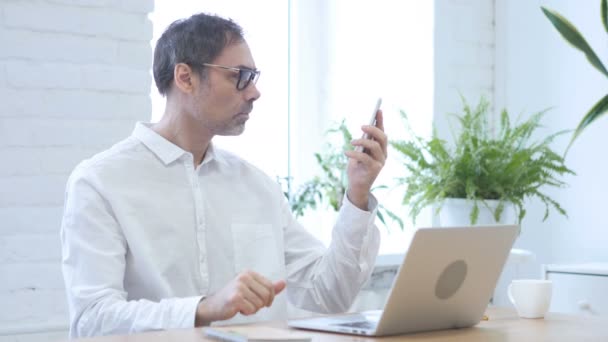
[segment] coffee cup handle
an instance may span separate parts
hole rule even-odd
[[[509,299],[512,304],[515,305],[515,301],[512,293],[512,289],[513,283],[509,284],[507,292],[508,296]]]

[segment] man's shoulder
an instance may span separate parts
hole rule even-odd
[[[109,148],[94,155],[89,158],[82,161],[77,165],[72,173],[72,177],[77,176],[84,176],[111,168],[120,168],[120,164],[124,164],[132,161],[139,151],[143,146],[139,141],[133,137],[128,137]]]
[[[221,162],[225,163],[228,169],[237,172],[245,172],[253,174],[258,176],[262,178],[271,180],[271,177],[258,167],[253,164],[245,159],[239,156],[232,152],[214,146],[214,151]]]

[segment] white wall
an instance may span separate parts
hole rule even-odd
[[[66,179],[76,163],[128,135],[132,129],[134,121],[150,119],[150,75],[152,26],[146,15],[153,9],[153,0],[122,1],[118,0],[92,1],[82,0],[16,1],[2,0],[0,6],[0,129],[0,294],[0,341],[57,339],[66,336],[64,332],[51,332],[67,328],[67,310],[60,265],[59,231]],[[11,336],[32,328],[49,333],[28,336]]]
[[[497,51],[497,73],[496,94],[497,104],[504,105],[514,114],[529,113],[550,107],[554,107],[545,117],[546,130],[543,134],[576,127],[582,117],[608,90],[608,83],[605,77],[589,65],[583,54],[565,42],[542,13],[539,6],[544,5],[559,12],[575,24],[604,62],[608,64],[608,35],[601,25],[599,12],[600,0],[571,1],[563,0],[524,1],[497,0],[496,11]],[[605,133],[608,126],[608,120],[602,118],[585,131],[574,144],[567,157],[567,165],[577,172],[577,176],[565,178],[570,188],[562,189],[546,189],[547,193],[559,202],[568,211],[569,219],[553,214],[546,222],[542,222],[544,207],[538,202],[529,202],[528,215],[522,224],[522,233],[516,245],[536,252],[539,263],[550,263],[598,261],[608,261],[608,224],[606,218],[606,194],[608,190],[608,159],[605,152],[608,140]],[[558,151],[564,151],[570,136],[560,139],[555,146]]]
[[[435,0],[436,5],[434,54],[435,70],[434,122],[440,137],[452,142],[452,136],[446,114],[461,112],[462,106],[460,94],[464,96],[470,104],[476,104],[481,96],[485,96],[490,102],[494,98],[494,57],[495,39],[494,16],[494,0]]]

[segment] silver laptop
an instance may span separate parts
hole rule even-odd
[[[488,305],[497,282],[519,230],[518,225],[495,225],[487,226],[439,228],[421,228],[416,232],[393,284],[383,310],[291,320],[287,323],[290,327],[372,336],[383,336],[455,328],[471,327],[480,321]]]

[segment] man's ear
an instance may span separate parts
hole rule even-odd
[[[177,63],[174,69],[174,80],[176,87],[185,93],[191,93],[194,88],[194,72],[192,68],[188,65],[184,63]]]

